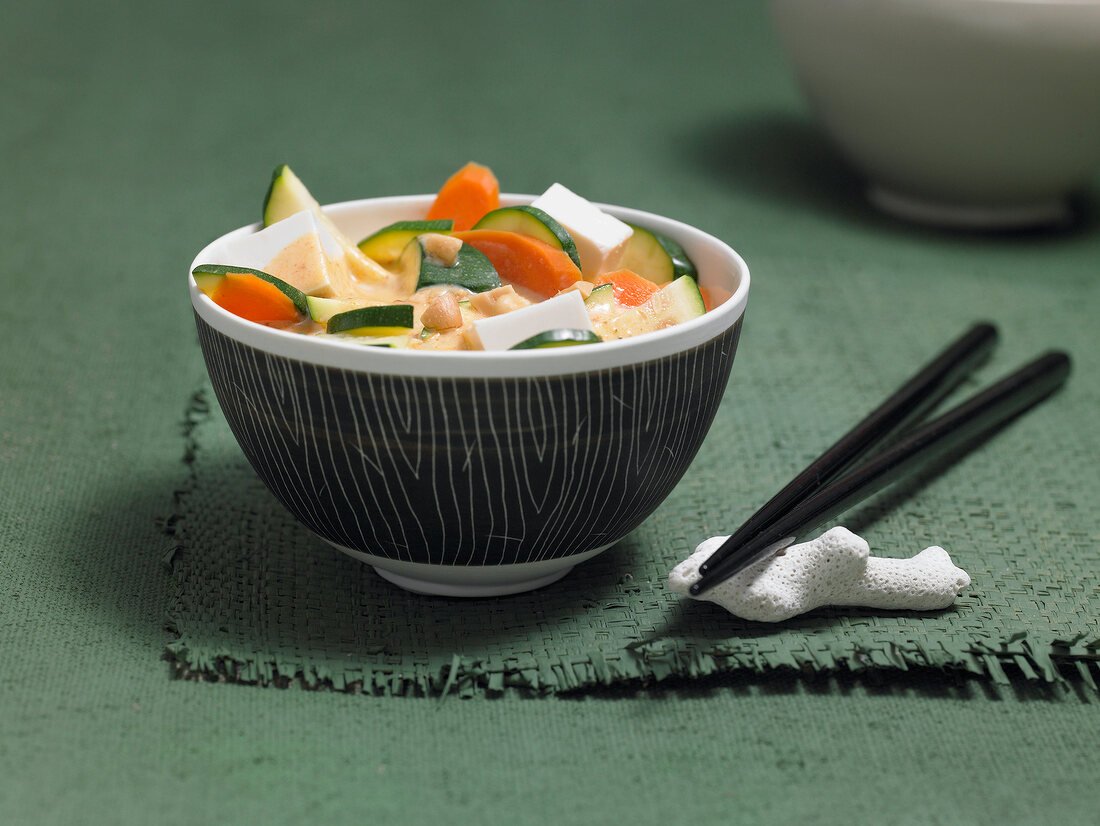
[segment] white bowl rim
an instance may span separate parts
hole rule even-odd
[[[697,263],[703,285],[708,287],[710,268],[699,259],[719,258],[735,273],[739,283],[723,302],[701,317],[654,333],[588,346],[505,352],[406,350],[368,347],[352,342],[285,331],[249,322],[221,308],[199,290],[191,273],[197,265],[208,262],[210,248],[231,237],[247,235],[261,228],[259,223],[243,226],[212,241],[197,254],[188,272],[189,289],[194,312],[215,330],[239,342],[271,354],[312,364],[357,372],[393,375],[465,378],[514,378],[582,373],[664,358],[706,343],[732,327],[745,312],[750,283],[749,270],[741,256],[720,239],[684,223],[639,210],[603,204],[598,205],[622,220],[643,226],[676,239]],[[425,211],[436,195],[430,194],[355,199],[322,206],[339,227],[341,218],[361,211],[394,208]],[[501,205],[528,204],[537,196],[502,192]]]

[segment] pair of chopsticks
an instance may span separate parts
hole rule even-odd
[[[1071,363],[1067,353],[1056,351],[1048,352],[964,402],[923,425],[915,426],[989,356],[997,340],[997,330],[989,323],[979,323],[961,336],[805,469],[748,520],[699,567],[701,577],[689,590],[696,597],[755,563],[768,558],[897,479],[942,459],[955,459],[983,437],[1048,396],[1066,381]]]

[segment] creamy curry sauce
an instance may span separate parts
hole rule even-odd
[[[431,350],[455,350],[472,349],[466,338],[473,322],[507,311],[537,303],[541,297],[516,285],[507,285],[485,293],[476,294],[463,287],[455,285],[437,285],[423,288],[409,295],[398,273],[383,271],[382,276],[377,270],[367,274],[367,279],[356,278],[345,260],[325,254],[315,233],[307,233],[288,245],[266,265],[266,271],[310,295],[325,298],[338,298],[351,302],[347,308],[409,303],[414,309],[414,325],[409,334],[408,348]],[[324,325],[310,319],[297,322],[271,325],[292,332],[316,335],[325,333]],[[426,312],[429,321],[433,321],[432,306],[450,302],[448,296],[458,305],[458,316],[445,316],[428,327],[425,323]],[[592,288],[587,282],[579,282],[577,289]],[[323,272],[316,263],[322,259],[326,268]]]

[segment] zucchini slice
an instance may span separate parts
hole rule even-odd
[[[322,210],[319,203],[286,163],[275,168],[263,205],[263,223],[265,227],[304,210],[311,210],[342,248],[348,263],[356,275],[377,281],[386,281],[390,276],[383,267],[367,256],[340,230]]]
[[[541,332],[512,346],[510,350],[540,349],[596,343],[603,340],[593,332],[588,330],[568,329],[559,328]]]
[[[363,307],[335,314],[328,318],[326,325],[326,333],[350,333],[354,335],[380,337],[407,335],[414,325],[414,309],[412,305],[404,304]]]
[[[201,291],[209,295],[225,277],[228,273],[253,275],[275,286],[292,301],[299,312],[308,315],[307,295],[292,285],[270,274],[253,268],[211,264],[202,264],[195,267],[192,273],[197,285]]]
[[[643,306],[648,306],[659,320],[671,324],[684,322],[703,315],[707,310],[696,281],[692,276],[684,275],[667,284],[651,296]]]
[[[575,241],[564,226],[542,209],[528,205],[503,207],[489,212],[474,225],[473,229],[487,229],[516,232],[533,237],[565,252],[580,270],[581,264]]]
[[[408,335],[401,335],[399,336],[356,337],[355,342],[364,346],[377,347],[393,349],[406,349],[408,346]]]
[[[307,295],[306,300],[309,314],[314,321],[324,326],[332,316],[355,309],[361,305],[353,300],[337,298],[327,298]]]
[[[281,164],[273,170],[272,178],[263,202],[262,220],[265,227],[306,209],[317,211],[321,206],[287,164]]]
[[[594,321],[595,330],[606,340],[624,338],[659,330],[702,316],[706,310],[702,296],[694,279],[689,276],[682,276],[663,286],[644,303],[614,315]]]
[[[501,286],[500,277],[490,261],[482,252],[470,244],[461,243],[453,262],[447,263],[441,261],[427,251],[423,237],[418,235],[407,244],[396,265],[404,283],[411,286],[411,293],[429,286],[445,284],[456,285],[468,289],[472,292],[484,292]]]
[[[450,219],[399,221],[385,227],[360,241],[357,245],[360,251],[383,266],[390,266],[396,262],[409,242],[419,234],[428,232],[437,233],[448,233],[452,231],[454,222]]]
[[[658,284],[669,283],[682,276],[686,275],[697,279],[698,275],[695,266],[679,243],[666,236],[635,225],[630,225],[634,233],[627,242],[619,266],[632,271]]]
[[[604,283],[594,288],[585,300],[585,305],[590,312],[594,309],[615,305],[616,304],[613,285],[610,283]]]

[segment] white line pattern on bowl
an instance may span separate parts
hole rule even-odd
[[[266,353],[218,333],[199,318],[198,329],[210,376],[226,417],[248,460],[276,497],[302,522],[327,541],[376,556],[411,562],[467,566],[525,563],[567,557],[616,542],[635,528],[680,480],[698,449],[698,432],[705,432],[722,398],[740,331],[740,322],[712,341],[682,353],[634,365],[572,375],[474,380],[370,374],[310,364]],[[722,378],[697,387],[698,376],[716,375]],[[629,438],[612,437],[625,430]]]

